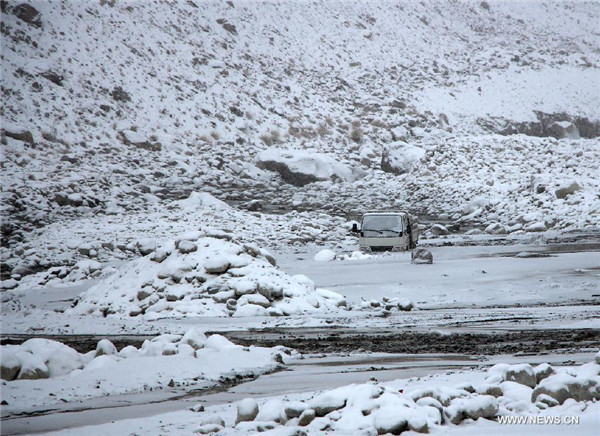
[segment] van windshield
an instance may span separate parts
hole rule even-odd
[[[367,215],[363,217],[362,224],[362,231],[365,237],[395,237],[399,236],[399,233],[403,231],[402,220],[402,215]]]

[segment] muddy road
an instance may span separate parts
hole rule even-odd
[[[361,330],[342,328],[283,328],[279,329],[272,328],[262,330],[219,332],[238,345],[270,347],[281,345],[295,349],[304,354],[323,354],[353,352],[393,353],[414,354],[438,353],[461,354],[471,356],[507,354],[542,354],[552,352],[575,352],[591,348],[600,348],[600,329],[560,329],[504,330],[464,331],[460,329],[449,329],[437,331],[393,330]],[[34,336],[58,340],[82,353],[95,350],[99,340],[104,338],[109,339],[120,349],[128,345],[140,347],[144,340],[154,336],[122,335],[115,336],[73,335],[6,335],[1,338],[2,345],[11,344],[19,344]]]
[[[272,329],[258,332],[230,332],[224,334],[237,344],[271,347],[277,345],[284,345],[304,353],[373,352],[418,354],[427,353],[460,353],[468,356],[507,354],[541,354],[551,352],[573,352],[583,349],[600,347],[600,329],[558,330],[538,330],[471,332],[457,332],[379,331],[357,333],[350,330],[315,329],[308,332],[289,329]]]

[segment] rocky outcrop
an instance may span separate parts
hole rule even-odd
[[[483,119],[478,119],[478,124],[487,129],[495,133],[502,135],[506,135],[523,134],[528,136],[543,137],[552,137],[558,139],[568,139],[591,138],[600,137],[600,120],[591,120],[585,117],[575,116],[571,116],[565,113],[548,114],[536,110],[537,121],[517,122],[501,118]]]

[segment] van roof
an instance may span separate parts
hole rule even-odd
[[[399,211],[392,211],[386,210],[388,211],[369,211],[364,213],[363,216],[366,215],[407,215],[407,212]]]

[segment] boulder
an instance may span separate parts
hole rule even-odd
[[[566,182],[561,185],[555,190],[555,194],[557,199],[566,199],[568,196],[573,194],[581,189],[581,187],[575,180],[570,182]]]
[[[34,141],[32,133],[30,131],[22,130],[11,131],[4,129],[2,129],[2,135],[5,136],[21,141],[29,143],[33,143]]]
[[[547,230],[547,226],[546,225],[543,221],[539,221],[528,225],[524,228],[525,231],[530,232],[543,232]]]
[[[16,378],[21,368],[21,364],[19,359],[11,352],[5,349],[2,350],[0,365],[0,378],[7,381],[11,381]]]
[[[342,397],[325,393],[315,398],[311,401],[309,405],[315,412],[317,417],[322,417],[336,410],[343,409],[346,405],[346,399],[342,398]]]
[[[549,126],[548,127],[548,135],[558,139],[580,139],[580,133],[578,128],[575,124],[570,121],[556,121]]]
[[[190,241],[189,241],[183,240],[185,241],[181,241],[178,245],[178,249],[181,253],[186,254],[191,253],[197,251],[198,248],[196,244]]]
[[[156,242],[152,239],[144,239],[137,241],[136,246],[137,250],[141,253],[140,254],[144,256],[149,254],[155,251],[156,249]]]
[[[433,264],[433,255],[429,250],[421,248],[417,248],[412,251],[411,256],[411,263],[416,264]]]
[[[179,343],[189,345],[195,350],[202,348],[207,339],[203,332],[195,328],[191,328],[191,329],[187,331],[181,339]]]
[[[386,172],[398,175],[408,172],[415,166],[416,166],[426,153],[423,148],[408,145],[402,142],[396,142],[387,146],[382,152],[381,165],[381,169]]]
[[[301,416],[304,411],[308,409],[308,407],[306,403],[299,401],[293,401],[295,402],[290,402],[286,404],[284,409],[286,415],[288,419],[297,418]]]
[[[32,380],[45,379],[50,377],[49,370],[47,366],[40,357],[26,352],[21,352],[19,356],[21,363],[21,368],[17,377],[17,379],[23,379]]]
[[[42,27],[41,18],[39,11],[32,6],[26,3],[23,3],[18,5],[12,9],[12,13],[18,18],[23,21],[35,27]]]
[[[103,339],[98,342],[96,349],[95,356],[96,357],[103,355],[114,355],[118,353],[116,348],[115,346],[110,340],[106,339]]]
[[[375,412],[375,414],[373,422],[378,435],[389,434],[398,435],[408,429],[409,413],[408,408],[400,407],[384,406]]]
[[[205,271],[210,274],[222,274],[226,272],[230,268],[230,264],[228,260],[224,258],[218,257],[210,259],[204,264]]]
[[[494,417],[499,412],[499,404],[497,399],[492,396],[484,395],[478,395],[470,398],[460,398],[453,400],[451,404],[444,410],[444,414],[447,420],[454,424],[458,424],[467,418],[475,420],[482,418],[488,419]]]
[[[310,424],[316,417],[316,412],[312,409],[307,409],[303,411],[299,417],[298,424],[300,426],[306,426]]]
[[[367,174],[359,168],[352,167],[344,163],[339,162],[334,156],[305,150],[278,149],[272,148],[259,153],[256,158],[256,164],[259,168],[279,173],[284,182],[297,186],[301,186],[320,181],[333,181],[352,182],[362,178]]]
[[[443,235],[447,235],[450,233],[448,229],[444,226],[440,224],[436,224],[432,225],[430,229],[429,229],[431,233],[437,236]]]
[[[528,364],[520,364],[516,365],[512,365],[507,368],[505,374],[505,381],[513,381],[520,384],[533,388],[535,387],[537,382],[535,373],[532,367]]]
[[[484,232],[489,234],[496,235],[507,234],[506,229],[502,224],[498,223],[491,223],[485,228]]]
[[[252,398],[247,398],[240,401],[237,406],[237,411],[236,424],[241,422],[252,421],[255,419],[259,412],[259,408],[257,402]]]
[[[555,374],[555,372],[553,368],[549,364],[545,363],[539,365],[534,368],[533,369],[536,376],[536,383],[538,384],[544,379],[554,374]]]

